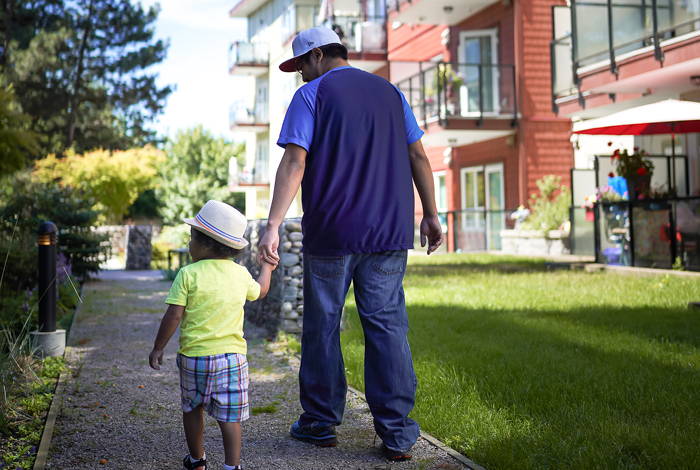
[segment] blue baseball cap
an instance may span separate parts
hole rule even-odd
[[[294,39],[292,43],[292,48],[294,57],[280,64],[279,69],[284,72],[295,72],[295,60],[313,49],[322,46],[330,44],[342,44],[338,35],[331,29],[323,27],[314,27],[300,32]]]

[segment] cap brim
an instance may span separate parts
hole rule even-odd
[[[214,233],[202,226],[196,219],[192,218],[183,218],[184,222],[189,225],[208,236],[214,239],[227,246],[237,249],[241,249],[245,247],[249,244],[246,239],[242,238],[240,243],[229,240]]]
[[[296,72],[295,61],[298,57],[293,57],[280,64],[279,69],[284,72]]]

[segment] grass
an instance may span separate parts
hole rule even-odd
[[[543,262],[509,257],[481,255],[446,255],[431,258],[411,257],[404,284],[410,327],[409,337],[418,381],[417,404],[411,415],[423,429],[488,469],[595,469],[700,468],[700,337],[697,332],[700,312],[687,309],[687,302],[700,300],[700,281],[664,276],[650,278],[567,271],[546,271]],[[363,390],[363,337],[354,301],[350,294],[345,307],[350,315],[342,341],[349,382]]]

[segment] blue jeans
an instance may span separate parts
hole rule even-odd
[[[301,404],[304,410],[298,424],[305,425],[315,421],[341,424],[345,406],[347,385],[340,343],[340,319],[346,296],[352,281],[357,306],[365,338],[365,395],[374,419],[375,430],[386,446],[393,450],[408,451],[416,441],[420,432],[418,423],[407,417],[414,406],[417,381],[407,338],[408,324],[402,281],[405,273],[407,250],[367,253],[340,256],[324,256],[304,255],[304,318],[302,338],[302,357],[299,375]]]

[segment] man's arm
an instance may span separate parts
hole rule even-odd
[[[307,151],[302,147],[290,143],[286,145],[284,155],[277,170],[272,201],[266,231],[259,244],[259,264],[263,260],[276,265],[279,261],[278,249],[279,241],[278,230],[300,186],[304,173]]]
[[[434,252],[441,244],[443,240],[442,230],[438,218],[438,214],[435,199],[435,194],[432,170],[428,159],[426,155],[420,139],[408,146],[409,153],[409,157],[413,179],[420,197],[423,209],[423,219],[420,226],[421,240],[421,246],[425,248],[427,236],[428,246],[427,254]]]

